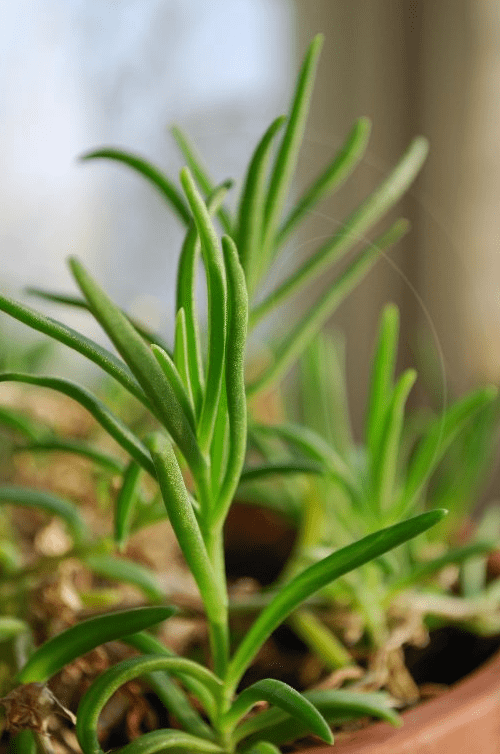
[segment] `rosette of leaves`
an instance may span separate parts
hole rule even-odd
[[[139,401],[153,417],[156,430],[147,437],[139,436],[89,390],[66,379],[8,372],[0,380],[17,380],[60,391],[82,404],[130,456],[116,504],[114,527],[117,544],[125,542],[133,523],[140,472],[156,479],[164,508],[203,600],[211,653],[211,668],[173,654],[144,629],[170,617],[171,607],[151,607],[91,619],[56,636],[37,649],[17,675],[18,684],[44,683],[61,667],[103,641],[120,638],[132,645],[140,654],[105,671],[82,698],[77,717],[77,735],[85,754],[101,752],[97,730],[100,710],[121,683],[145,675],[182,729],[155,730],[128,744],[122,751],[143,753],[172,749],[191,752],[276,752],[279,745],[309,731],[331,742],[330,724],[366,713],[395,720],[383,696],[361,696],[337,691],[301,693],[271,677],[240,690],[241,678],[272,631],[308,599],[326,585],[428,529],[442,519],[444,510],[429,511],[370,533],[299,572],[265,605],[238,646],[231,646],[222,528],[235,493],[246,474],[247,397],[280,377],[304,349],[334,309],[376,260],[381,250],[398,240],[408,227],[401,219],[360,253],[291,330],[283,333],[272,362],[250,386],[245,384],[245,354],[247,330],[345,254],[398,199],[417,173],[428,149],[425,140],[418,138],[380,187],[347,218],[341,230],[267,297],[249,308],[249,297],[267,272],[292,229],[315,203],[345,180],[363,154],[369,123],[358,121],[338,156],[283,219],[283,211],[302,136],[322,38],[314,39],[301,70],[288,117],[277,119],[264,135],[251,160],[235,217],[222,204],[229,184],[214,186],[180,132],[174,132],[189,165],[180,173],[181,190],[148,161],[117,150],[97,150],[86,158],[108,157],[129,165],[150,181],[187,228],[178,264],[175,341],[171,348],[129,318],[110,299],[78,259],[70,259],[70,269],[84,299],[58,297],[65,302],[85,306],[102,326],[118,355],[64,325],[14,301],[1,297],[0,309],[91,359]],[[203,339],[195,295],[198,261],[204,265],[207,288],[207,334]],[[57,512],[73,522],[84,546],[86,537],[66,506]],[[4,494],[13,502],[23,504],[23,490],[11,489]],[[247,713],[261,700],[271,707],[248,718]],[[284,131],[270,167],[270,153],[280,130]],[[215,213],[225,234],[219,239],[212,217]],[[100,461],[113,464],[115,459],[103,456]]]
[[[459,544],[460,529],[471,514],[490,473],[498,441],[498,419],[497,390],[493,385],[476,389],[438,411],[408,411],[405,405],[418,374],[412,368],[395,377],[400,313],[392,303],[382,313],[372,365],[364,430],[361,443],[354,440],[350,422],[344,364],[344,346],[340,337],[322,334],[309,346],[300,363],[302,424],[252,425],[250,435],[268,464],[309,461],[320,465],[323,471],[294,492],[292,484],[280,505],[298,524],[296,547],[281,576],[280,585],[297,572],[345,544],[380,528],[442,504],[449,510],[449,517],[427,534],[370,563],[325,588],[314,605],[303,607],[289,619],[297,633],[332,671],[355,664],[358,653],[371,657],[371,668],[378,666],[377,680],[369,673],[370,683],[386,683],[391,652],[399,652],[405,642],[425,641],[428,627],[458,622],[481,633],[498,632],[498,583],[487,584],[486,555],[497,547],[498,515],[495,510],[487,512],[471,542]],[[357,638],[349,650],[339,639],[347,613]],[[405,688],[412,698],[415,688],[401,666],[396,683],[392,678],[391,690]],[[453,576],[454,594],[435,578],[447,570]],[[264,505],[268,492],[263,484],[252,493]],[[276,489],[270,490],[269,505],[276,506]]]

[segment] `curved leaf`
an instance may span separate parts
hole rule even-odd
[[[132,460],[128,465],[123,475],[122,484],[115,503],[114,524],[114,538],[119,550],[123,550],[129,535],[130,524],[137,493],[139,488],[140,474],[140,466]]]
[[[303,136],[311,98],[319,55],[323,44],[323,35],[318,34],[314,38],[309,48],[299,73],[286,127],[273,167],[270,179],[265,208],[265,221],[263,232],[261,253],[266,261],[264,269],[268,267],[274,255],[273,246],[281,215],[292,178],[294,173]]]
[[[162,622],[177,612],[175,608],[167,606],[138,608],[90,618],[64,631],[47,641],[35,651],[21,671],[17,674],[16,679],[18,683],[26,683],[35,682],[44,683],[67,664],[103,643],[121,638]]]
[[[106,578],[123,583],[128,583],[133,585],[141,590],[148,600],[158,603],[163,602],[165,598],[164,590],[159,585],[155,572],[148,568],[134,561],[109,555],[104,554],[102,555],[90,555],[83,558],[84,563],[95,573]]]
[[[308,731],[312,732],[328,743],[333,743],[332,733],[326,721],[313,704],[304,696],[287,684],[275,679],[264,679],[253,684],[242,691],[223,718],[223,724],[232,727],[258,702],[264,700],[288,713],[302,723]]]
[[[207,452],[210,446],[220,395],[224,370],[224,361],[227,327],[227,300],[226,277],[222,253],[218,239],[207,208],[195,185],[189,170],[185,168],[181,171],[180,180],[191,208],[200,239],[203,259],[206,273],[208,297],[209,344],[208,349],[206,384],[198,429],[198,438],[202,452]]]
[[[280,116],[269,126],[257,147],[251,159],[240,199],[237,238],[237,245],[241,264],[245,272],[249,293],[253,292],[261,272],[262,259],[260,246],[262,234],[266,193],[267,168],[273,141],[278,132],[286,121],[286,116]]]
[[[97,732],[98,720],[101,710],[118,688],[127,682],[144,674],[164,670],[173,675],[191,675],[206,686],[209,691],[215,696],[219,694],[222,682],[210,671],[204,667],[188,659],[177,657],[169,657],[154,655],[139,656],[121,662],[103,672],[94,682],[84,695],[78,709],[76,730],[78,739],[83,751],[87,754],[101,751],[98,740]]]
[[[168,178],[152,164],[143,158],[131,153],[120,150],[109,148],[104,148],[89,152],[81,156],[80,160],[85,161],[93,159],[102,158],[118,161],[130,167],[145,177],[148,181],[164,198],[184,224],[188,225],[190,221],[190,214],[188,209],[180,192]]]
[[[288,615],[310,596],[337,578],[376,558],[395,547],[425,531],[443,518],[447,511],[439,510],[431,511],[378,531],[334,552],[320,561],[307,568],[284,586],[257,618],[238,647],[230,663],[226,680],[230,688],[235,687],[256,653],[274,629],[284,621]]]
[[[171,386],[151,351],[118,307],[113,303],[76,258],[71,258],[69,263],[72,272],[80,288],[88,301],[94,315],[129,366],[155,408],[155,412],[173,438],[194,473],[198,473],[204,468],[205,463],[187,418],[182,409]]]
[[[50,451],[70,453],[87,458],[102,468],[114,474],[122,474],[124,470],[124,462],[85,443],[75,440],[51,437],[16,448],[17,452],[45,452]]]
[[[120,748],[120,754],[154,754],[158,752],[174,749],[177,754],[184,752],[188,754],[205,754],[224,754],[224,749],[212,742],[191,734],[176,730],[170,729],[161,729],[148,732],[142,735],[130,743]],[[90,749],[84,749],[84,754],[104,754],[99,745],[94,743],[94,747]]]
[[[279,379],[291,366],[295,360],[299,357],[335,310],[373,266],[380,257],[380,251],[397,242],[409,230],[409,223],[403,219],[399,219],[391,227],[368,246],[354,259],[337,279],[323,292],[315,303],[287,336],[282,341],[276,349],[274,361],[262,375],[253,383],[248,386],[247,395],[252,395],[268,386],[271,381]]]
[[[9,485],[0,487],[0,504],[12,504],[27,507],[37,508],[51,515],[57,516],[65,522],[74,538],[76,543],[81,543],[89,538],[89,533],[86,525],[74,504],[60,497],[44,491],[25,488],[21,486]]]
[[[316,707],[328,723],[333,726],[368,716],[382,719],[394,725],[401,725],[401,720],[397,714],[390,706],[390,697],[385,693],[363,693],[347,690],[317,690],[304,692],[303,696]],[[290,742],[307,734],[307,729],[301,720],[275,708],[266,710],[243,722],[234,733],[238,741],[248,738],[245,742],[251,745],[261,739],[280,745]],[[252,750],[244,748],[245,753]]]
[[[176,142],[184,157],[189,168],[202,192],[208,197],[212,195],[217,189],[213,182],[209,176],[194,148],[189,142],[185,134],[178,127],[172,126],[171,132]],[[232,234],[232,223],[229,214],[219,202],[216,211],[225,233]],[[230,179],[224,182],[227,188],[231,187],[233,183]]]
[[[68,396],[82,405],[121,446],[154,478],[155,474],[154,466],[147,450],[143,444],[102,402],[86,389],[67,379],[15,373],[2,373],[0,377],[0,381],[17,381],[44,387],[55,390]]]
[[[148,399],[126,365],[111,352],[62,323],[44,315],[22,304],[4,296],[0,296],[0,309],[11,316],[27,325],[33,329],[43,333],[78,352],[96,364],[121,384],[144,405],[150,410],[154,412]]]
[[[280,229],[276,239],[276,244],[280,246],[304,215],[308,213],[321,199],[337,190],[350,175],[365,153],[371,129],[371,123],[368,118],[362,117],[357,120],[349,133],[345,142],[333,160],[321,174],[306,190],[287,217]]]

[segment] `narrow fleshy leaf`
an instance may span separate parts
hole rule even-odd
[[[400,511],[407,511],[411,509],[422,489],[428,481],[430,476],[457,435],[472,418],[476,414],[492,402],[497,394],[497,388],[490,386],[473,391],[450,407],[442,417],[438,417],[418,446],[411,460],[405,486],[399,506],[394,515],[399,515]]]
[[[293,329],[283,340],[276,350],[274,361],[268,369],[253,383],[247,387],[247,395],[252,395],[268,386],[272,382],[277,380],[284,375],[294,362],[302,353],[334,311],[373,266],[380,257],[380,252],[398,241],[410,229],[407,220],[400,219],[393,224],[389,230],[384,233],[365,249],[361,253],[320,297]]]
[[[302,461],[297,459],[292,461],[266,463],[245,467],[241,473],[240,484],[250,482],[264,477],[278,475],[303,474],[320,474],[324,473],[324,469],[321,464],[306,460]]]
[[[364,239],[367,233],[397,202],[407,190],[420,170],[428,152],[428,142],[422,137],[416,137],[392,172],[379,186],[343,223],[339,231],[318,250],[298,269],[256,307],[251,313],[250,322],[254,325],[293,293],[318,277],[335,262],[342,258],[354,244]]]
[[[24,290],[29,294],[48,301],[59,303],[85,310],[91,312],[87,302],[84,298],[47,291],[36,287],[28,287]],[[159,345],[168,352],[168,346],[166,342],[158,333],[153,332],[122,310],[124,315],[126,316],[137,331],[147,343],[155,343]]]
[[[283,622],[290,613],[315,592],[341,576],[374,559],[423,532],[441,520],[447,512],[441,510],[434,510],[373,533],[362,539],[336,551],[327,557],[307,568],[285,585],[254,622],[237,649],[230,663],[227,679],[227,683],[230,687],[235,686],[259,649],[275,628]]]
[[[41,436],[47,432],[45,426],[43,429],[29,417],[25,416],[17,409],[4,406],[0,406],[0,426],[7,428],[17,433],[34,442],[38,441]]]
[[[2,373],[0,377],[0,381],[17,381],[44,387],[55,390],[70,397],[84,407],[119,444],[149,473],[154,477],[155,471],[149,454],[146,448],[138,438],[97,398],[84,388],[69,380],[61,378],[39,376],[15,373]]]
[[[17,636],[22,633],[30,632],[30,626],[23,620],[10,616],[2,616],[0,619],[0,642],[9,640]]]
[[[390,596],[414,585],[437,573],[448,565],[453,564],[459,565],[470,559],[480,556],[484,556],[498,549],[498,542],[490,541],[479,541],[451,549],[443,555],[437,558],[417,564],[413,564],[410,572],[392,582],[389,593]]]
[[[302,695],[315,706],[330,725],[338,725],[353,720],[369,717],[379,718],[397,726],[402,724],[398,715],[390,705],[390,697],[384,693],[363,693],[347,690],[315,690],[306,692]],[[262,712],[243,722],[235,732],[238,741],[246,739],[245,743],[251,745],[261,739],[280,745],[290,742],[307,734],[307,729],[301,720],[278,709],[274,708]],[[244,748],[245,753],[252,750]]]
[[[147,655],[140,657],[135,657],[121,662],[104,671],[94,682],[84,695],[78,708],[76,733],[84,754],[89,754],[100,751],[97,732],[99,715],[104,706],[119,687],[131,680],[145,674],[163,670],[173,675],[178,676],[190,675],[205,685],[214,696],[219,693],[221,682],[214,674],[203,666],[188,659],[177,657],[167,657],[159,655]]]
[[[60,633],[47,641],[37,649],[16,677],[17,683],[26,683],[35,682],[44,683],[66,665],[87,652],[106,642],[118,639],[150,627],[167,619],[177,612],[175,608],[165,606],[137,608],[90,618]]]
[[[187,563],[200,591],[210,623],[214,666],[218,672],[225,666],[228,649],[228,641],[226,617],[226,597],[222,586],[216,579],[194,511],[176,458],[172,447],[167,439],[156,435],[148,442],[157,472],[158,480],[169,519]]]
[[[388,304],[382,314],[370,378],[367,417],[367,424],[365,432],[365,442],[371,457],[375,459],[378,455],[379,445],[384,426],[385,419],[393,389],[394,372],[397,354],[399,327],[399,309],[393,304]]]
[[[225,261],[228,292],[228,316],[225,370],[225,383],[229,429],[228,454],[226,472],[219,492],[217,504],[218,508],[217,513],[220,521],[225,518],[235,492],[238,486],[246,452],[247,428],[247,410],[245,380],[245,356],[248,314],[248,299],[244,273],[238,258],[238,252],[233,240],[224,235],[222,245]]]
[[[105,554],[103,555],[90,555],[83,558],[84,563],[89,567],[89,569],[98,575],[120,583],[127,583],[137,587],[145,596],[150,601],[156,603],[163,602],[165,598],[165,594],[158,582],[157,577],[154,571],[131,560],[110,555]]]
[[[193,220],[183,243],[178,266],[176,295],[177,327],[182,326],[179,321],[180,311],[184,311],[185,329],[182,333],[186,344],[183,357],[186,361],[189,379],[186,385],[190,387],[198,418],[200,416],[203,396],[204,380],[196,301],[197,272],[200,250],[200,243],[197,229]],[[205,202],[210,216],[214,214],[220,206],[227,192],[228,186],[226,182],[215,189]],[[177,360],[179,353],[176,358],[177,369],[181,368]],[[176,329],[176,344],[178,338]]]
[[[173,390],[177,400],[189,422],[194,433],[196,430],[196,423],[193,406],[191,400],[178,372],[174,363],[166,351],[157,345],[152,344],[151,349],[165,376]]]
[[[90,460],[102,469],[110,472],[114,474],[119,474],[123,473],[124,467],[124,463],[120,460],[83,442],[69,439],[62,439],[54,437],[50,437],[17,448],[16,451],[21,452],[31,452],[35,453],[52,451],[69,453],[86,458]]]
[[[280,754],[280,749],[273,744],[269,742],[265,741],[258,741],[248,749],[244,749],[244,754]]]
[[[105,148],[88,152],[80,157],[84,161],[102,158],[117,161],[126,165],[140,174],[159,192],[183,223],[184,225],[188,225],[190,221],[190,214],[182,195],[175,185],[156,167],[145,159],[137,155],[121,150],[110,148]]]
[[[122,385],[144,405],[150,410],[153,410],[149,401],[144,392],[126,365],[114,355],[96,343],[63,324],[7,297],[0,296],[0,309],[33,329],[43,333],[80,353],[99,366]]]
[[[401,376],[393,390],[392,399],[386,413],[383,431],[380,441],[379,451],[373,462],[374,486],[374,494],[376,498],[376,509],[383,513],[388,511],[394,502],[394,495],[396,491],[396,481],[401,436],[404,420],[405,405],[410,391],[415,383],[417,376],[416,371],[409,369]]]
[[[318,60],[323,43],[323,35],[318,34],[314,38],[309,48],[299,73],[286,127],[272,170],[266,202],[261,254],[266,261],[264,270],[268,267],[274,256],[273,246],[290,185],[295,169],[308,115]]]
[[[293,448],[298,450],[305,456],[321,465],[335,480],[341,484],[351,498],[356,498],[359,493],[359,483],[352,471],[341,457],[322,437],[309,428],[291,423],[280,425],[256,425],[253,429],[260,433],[281,438]]]
[[[216,186],[203,165],[201,160],[193,146],[188,140],[185,135],[178,127],[172,126],[171,132],[177,144],[183,155],[190,170],[202,192],[208,197],[216,190]],[[231,235],[232,231],[232,223],[229,214],[225,208],[219,204],[216,210],[217,215],[225,232]],[[226,186],[231,187],[233,181],[225,181]]]
[[[333,737],[328,724],[312,703],[301,694],[290,686],[278,680],[268,678],[257,682],[244,689],[233,703],[223,719],[223,723],[233,728],[258,701],[266,701],[288,713],[299,720],[304,724],[307,730],[315,734],[328,743],[333,743]]]
[[[165,671],[157,671],[147,675],[148,679],[167,708],[181,724],[187,732],[206,738],[213,738],[213,731],[203,720],[185,693],[171,678]],[[133,647],[143,654],[153,654],[174,657],[175,653],[167,648],[161,641],[151,634],[146,632],[140,632],[121,639],[124,643]],[[197,698],[210,718],[216,714],[213,696],[209,693],[205,685],[190,675],[179,675],[179,679],[187,690]]]
[[[224,754],[224,749],[212,742],[189,733],[172,729],[160,729],[145,733],[130,743],[120,748],[120,754],[154,754],[172,749],[178,754],[182,752],[186,754]],[[94,748],[90,749],[84,749],[84,754],[105,754],[100,747]]]
[[[10,504],[39,509],[50,515],[59,517],[65,522],[76,543],[81,543],[89,538],[89,532],[76,506],[71,502],[48,492],[12,485],[0,486],[0,504]]]
[[[262,259],[261,254],[261,244],[267,186],[268,168],[270,153],[275,137],[285,122],[287,116],[280,116],[269,126],[254,152],[246,176],[240,200],[237,237],[237,246],[241,264],[245,273],[249,293],[253,292],[261,272]]]
[[[219,242],[207,208],[195,185],[189,170],[185,168],[181,171],[180,179],[192,211],[200,239],[202,254],[206,272],[208,299],[209,344],[208,351],[206,384],[197,436],[203,452],[207,452],[209,448],[214,426],[223,378],[227,325],[227,299],[226,280],[223,257]]]
[[[137,494],[139,490],[140,476],[141,467],[132,460],[128,465],[123,475],[121,487],[118,493],[115,504],[114,523],[114,539],[120,551],[124,550],[130,531],[130,526]]]
[[[371,127],[369,118],[363,117],[357,120],[349,133],[345,142],[333,160],[321,174],[311,184],[306,190],[287,217],[280,229],[276,241],[277,246],[282,245],[290,233],[307,213],[319,202],[325,197],[338,189],[347,179],[351,174],[364,155],[369,138]]]
[[[173,438],[194,473],[199,473],[204,468],[205,463],[188,420],[181,407],[170,384],[166,379],[152,352],[119,309],[100,288],[83,266],[76,258],[70,258],[71,270],[79,286],[90,305],[94,315],[129,366],[155,408],[155,412]]]

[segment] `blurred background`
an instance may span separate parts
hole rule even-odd
[[[331,158],[357,117],[369,115],[374,128],[365,160],[342,191],[310,218],[303,234],[288,250],[291,255],[306,256],[387,173],[416,134],[427,135],[432,150],[424,170],[398,211],[411,219],[414,230],[374,270],[334,317],[331,325],[346,329],[355,423],[360,421],[366,388],[366,370],[380,308],[390,298],[402,308],[402,361],[440,345],[446,378],[456,393],[481,380],[500,381],[500,261],[499,248],[500,150],[498,146],[500,51],[500,0],[209,0],[18,0],[2,5],[0,83],[2,115],[0,213],[2,247],[1,288],[18,298],[27,284],[65,292],[75,291],[63,260],[76,253],[121,306],[167,333],[171,333],[174,277],[182,230],[150,188],[131,172],[107,162],[78,163],[77,156],[97,146],[116,146],[145,155],[174,177],[182,163],[167,127],[175,122],[193,139],[217,182],[229,176],[240,180],[255,143],[272,119],[287,108],[301,56],[315,33],[324,32],[325,40],[297,182],[297,191]],[[96,336],[86,315],[40,306]],[[5,344],[19,335],[35,337],[2,315],[0,325]]]

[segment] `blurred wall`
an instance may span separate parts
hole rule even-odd
[[[308,151],[301,164],[301,181],[306,182],[334,150],[357,117],[365,114],[373,120],[372,136],[366,157],[348,186],[325,207],[321,218],[315,218],[303,240],[330,231],[363,194],[373,188],[395,162],[413,137],[420,133],[428,136],[432,148],[427,163],[407,198],[396,209],[412,220],[413,230],[390,254],[392,264],[382,259],[364,282],[334,316],[331,323],[348,331],[348,364],[352,385],[355,424],[360,425],[367,381],[366,362],[371,348],[379,310],[388,298],[402,307],[402,360],[409,358],[408,348],[415,347],[418,329],[425,340],[434,340],[434,327],[444,356],[446,376],[454,390],[461,391],[478,379],[498,380],[500,373],[500,268],[499,244],[500,156],[499,146],[500,5],[498,0],[375,0],[295,0],[298,59],[318,30],[326,36],[308,128]]]

